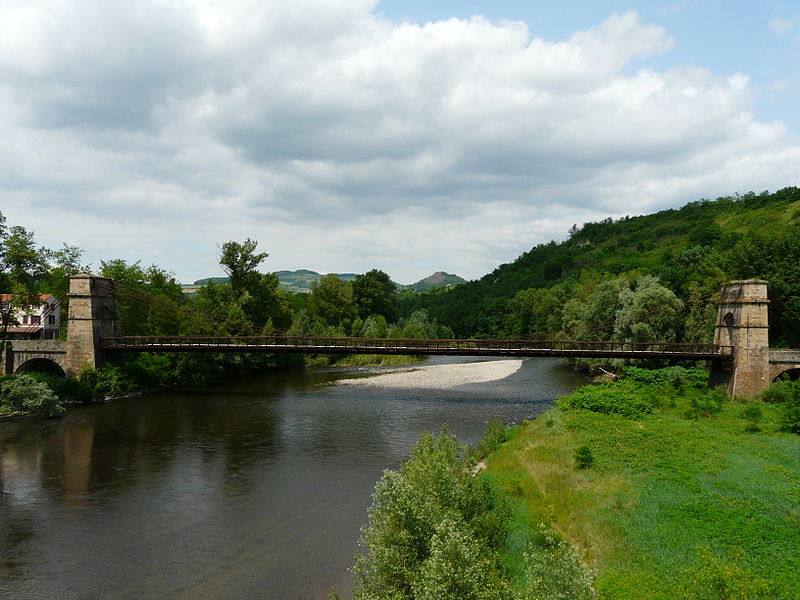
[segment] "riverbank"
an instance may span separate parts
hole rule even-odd
[[[525,503],[530,524],[545,522],[577,549],[585,564],[596,572],[595,583],[599,597],[610,600],[691,598],[800,599],[800,449],[800,436],[779,431],[783,410],[779,404],[721,402],[699,385],[670,386],[664,382],[627,384],[603,385],[600,393],[579,390],[536,419],[518,428],[511,439],[488,458],[484,477]]]

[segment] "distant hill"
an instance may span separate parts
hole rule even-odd
[[[424,307],[435,318],[451,327],[458,336],[482,335],[494,337],[503,333],[512,298],[520,291],[532,288],[547,289],[563,282],[578,282],[586,272],[595,272],[598,279],[633,272],[656,275],[683,300],[688,300],[691,283],[714,292],[723,279],[758,277],[771,280],[770,296],[789,307],[800,306],[800,264],[788,240],[784,254],[768,247],[773,239],[789,240],[792,232],[800,232],[800,188],[788,187],[773,193],[763,192],[689,202],[680,209],[670,209],[647,215],[604,220],[572,227],[565,241],[539,244],[510,263],[501,265],[482,278],[459,285],[443,294],[422,294],[404,299],[399,314],[407,314]]]
[[[307,293],[311,291],[311,283],[319,280],[326,275],[306,268],[296,270],[281,270],[275,272],[279,279],[279,284],[285,291],[295,293]],[[441,271],[437,272],[415,283],[408,285],[396,284],[399,291],[408,290],[421,293],[444,287],[450,287],[466,282],[462,277]],[[214,283],[229,283],[229,277],[209,277],[196,280],[191,284],[182,284],[184,293],[195,293],[199,287],[206,284],[210,281]],[[355,273],[335,273],[342,281],[352,281],[359,275]]]
[[[302,269],[292,271],[284,270],[274,272],[278,275],[280,286],[288,292],[299,293],[311,292],[311,282],[319,280],[326,275],[310,270]],[[335,273],[342,281],[351,281],[355,279],[358,274],[354,273]]]
[[[437,271],[431,275],[415,283],[405,286],[398,286],[402,289],[408,290],[420,293],[429,292],[437,288],[450,287],[461,284],[467,281],[457,275],[451,274],[441,271]]]

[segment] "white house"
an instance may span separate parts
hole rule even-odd
[[[8,330],[11,337],[25,339],[55,339],[59,335],[61,315],[61,301],[49,294],[41,294],[39,305],[25,309],[15,309],[12,314]],[[0,301],[5,309],[9,305],[11,298],[11,294],[0,294]]]

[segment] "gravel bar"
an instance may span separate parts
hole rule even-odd
[[[347,385],[368,387],[446,389],[461,385],[487,382],[502,379],[514,373],[522,367],[522,360],[517,359],[441,365],[425,366],[403,371],[382,374],[370,377],[340,380],[338,385]]]

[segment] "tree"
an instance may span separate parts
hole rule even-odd
[[[352,285],[355,301],[361,318],[366,318],[371,315],[376,314],[384,316],[389,322],[394,320],[397,295],[396,286],[385,272],[374,269],[365,274],[357,276]]]
[[[0,293],[7,294],[0,307],[0,341],[5,341],[9,327],[15,325],[14,313],[18,310],[25,310],[39,304],[39,287],[48,270],[47,259],[50,253],[44,248],[36,248],[33,232],[19,226],[5,227],[5,218],[0,218],[0,257],[2,261],[0,268],[3,276],[0,282],[5,289],[0,289]]]
[[[248,281],[259,276],[257,268],[269,255],[267,252],[255,253],[258,242],[248,238],[243,242],[229,241],[222,244],[219,263],[230,278],[230,283],[234,291],[238,295],[242,292]]]
[[[356,312],[352,284],[342,280],[335,274],[329,274],[311,283],[311,292],[309,303],[312,312],[323,319],[330,325],[339,325],[345,320],[351,320],[356,316]]]
[[[266,252],[256,253],[258,242],[248,238],[243,242],[229,241],[222,245],[219,263],[230,278],[230,284],[235,298],[251,321],[260,329],[271,319],[276,327],[282,328],[290,326],[291,316],[284,292],[280,289],[277,275],[269,273],[261,274],[256,268],[269,256]]]

